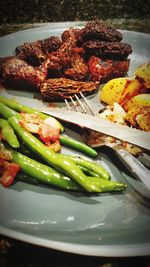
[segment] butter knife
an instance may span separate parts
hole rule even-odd
[[[150,150],[150,132],[147,132],[137,129],[124,125],[119,124],[109,121],[105,119],[102,119],[97,116],[93,116],[88,114],[84,114],[80,112],[73,111],[69,111],[65,109],[61,108],[54,108],[48,109],[47,107],[41,111],[52,116],[58,119],[84,127],[116,138],[130,143],[134,145],[138,146],[147,150]]]

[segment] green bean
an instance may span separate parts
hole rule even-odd
[[[10,155],[10,160],[15,163],[16,163],[20,166],[21,170],[17,175],[16,180],[18,180],[29,183],[33,184],[37,184],[42,183],[55,186],[61,188],[65,190],[72,190],[83,191],[82,188],[68,177],[67,177],[50,167],[26,156],[12,149],[10,149],[7,145],[6,147],[1,143],[2,149],[8,154],[9,151]],[[86,176],[87,183],[91,184],[91,179],[99,190],[99,192],[121,191],[126,189],[127,185],[123,183],[114,181],[108,181],[103,179],[99,177],[92,177]]]
[[[75,150],[83,152],[88,155],[92,157],[96,157],[97,155],[97,154],[96,150],[95,150],[89,146],[81,142],[77,141],[72,138],[69,137],[65,135],[61,135],[60,138],[60,140],[61,144],[62,144],[69,147],[74,148]]]
[[[81,165],[77,164],[78,167],[79,165],[79,167],[87,176],[94,177],[100,177],[98,174],[91,170]]]
[[[9,122],[14,129],[15,131],[26,145],[33,151],[37,153],[42,158],[51,166],[59,170],[60,171],[61,169],[63,173],[68,176],[72,179],[82,187],[89,192],[100,192],[100,190],[98,186],[94,183],[92,179],[91,178],[90,182],[86,180],[87,177],[80,169],[71,159],[64,157],[61,155],[56,153],[48,148],[40,141],[34,136],[23,128],[18,122],[18,119],[13,116],[9,118]]]
[[[38,185],[40,183],[37,178],[35,178],[21,171],[20,171],[15,178],[15,180],[25,182],[26,183]]]
[[[87,179],[91,179],[92,178],[94,182],[99,188],[100,192],[107,192],[122,191],[126,189],[127,188],[127,184],[121,182],[108,180],[98,177],[87,177]]]
[[[96,163],[86,159],[86,158],[76,156],[68,155],[62,155],[65,156],[67,158],[69,157],[74,163],[79,165],[80,166],[84,167],[89,170],[90,170],[94,173],[95,173],[102,178],[108,180],[110,179],[110,174],[100,165]]]
[[[16,135],[15,134],[13,129],[9,124],[7,120],[0,118],[0,127],[2,130],[2,135],[3,137],[10,145],[11,146],[14,148],[18,148],[20,146],[19,143],[19,142]]]
[[[23,172],[20,172],[17,176],[17,180],[23,181],[27,183],[37,184],[41,183],[50,185],[58,187],[65,190],[71,190],[82,191],[81,187],[79,186],[69,178],[59,173],[55,170],[50,167],[36,161],[18,152],[14,151],[12,153],[11,151],[12,157],[12,161],[18,164]],[[123,190],[127,187],[127,185],[123,183],[114,181],[109,181],[102,179],[99,177],[87,177],[87,182],[91,183],[91,179],[93,179],[94,183],[98,186],[100,192],[122,191]]]
[[[13,99],[9,99],[3,96],[0,96],[0,102],[4,103],[7,106],[13,109],[14,110],[21,112],[24,112],[32,114],[36,114],[38,115],[43,119],[53,118],[53,119],[60,129],[61,132],[64,132],[64,128],[62,124],[57,120],[49,115],[43,113],[38,111],[38,110],[27,106],[22,104],[21,103],[16,101]]]
[[[0,114],[3,118],[7,119],[12,116],[16,116],[19,117],[19,113],[18,113],[1,102],[0,103]]]
[[[29,175],[37,180],[34,181],[37,181],[42,182],[42,183],[51,185],[67,190],[79,190],[80,188],[77,184],[68,177],[60,173],[52,168],[34,160],[16,151],[11,151],[12,159],[12,161],[18,164],[23,172],[28,175]],[[28,176],[28,181],[30,181],[29,177]],[[31,183],[32,181],[34,179],[31,179]],[[27,179],[27,177],[23,177],[25,178]],[[20,177],[20,178],[24,178],[22,177]]]

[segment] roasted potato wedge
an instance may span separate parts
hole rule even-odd
[[[130,109],[142,107],[149,106],[150,108],[150,94],[140,94],[133,97],[133,98],[126,102],[126,103],[124,107],[126,111],[130,110]]]
[[[99,97],[101,101],[111,106],[116,102],[121,105],[126,112],[125,121],[134,127],[141,129],[141,130],[150,131],[150,96],[149,92],[150,84],[150,62],[142,64],[135,70],[134,77],[130,78],[119,78],[113,79],[106,83],[103,87],[100,93]]]
[[[126,117],[125,119],[133,126],[142,130],[146,131],[150,131],[150,106],[137,106],[139,107],[134,107],[127,112]]]
[[[149,62],[142,64],[137,68],[134,74],[136,79],[140,80],[140,82],[144,84],[145,87],[150,88],[150,60]]]
[[[100,100],[105,103],[111,105],[115,102],[119,103],[122,106],[133,97],[136,95],[140,94],[143,90],[143,85],[141,84],[139,80],[132,78],[116,78],[109,81],[109,82],[104,85],[100,94]]]

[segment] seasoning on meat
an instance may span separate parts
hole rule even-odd
[[[61,46],[62,42],[60,38],[56,36],[52,36],[45,39],[41,40],[40,41],[41,47],[43,52],[45,52],[47,54],[57,50],[60,46]]]
[[[14,57],[7,60],[6,61],[3,65],[3,72],[2,79],[4,82],[4,84],[11,86],[14,88],[20,88],[32,90],[37,90],[39,87],[40,83],[44,81],[46,77],[47,74],[44,70],[43,72],[37,69],[32,66],[28,65],[25,61],[21,60],[16,57]]]
[[[30,43],[25,43],[21,46],[16,49],[16,53],[19,59],[26,61],[27,63],[32,65],[33,66],[38,66],[43,62],[46,60],[46,56],[44,52],[42,51],[40,42],[38,41]]]
[[[122,40],[122,37],[123,39],[122,33],[108,25],[103,21],[101,20],[97,21],[88,22],[80,34],[78,42],[82,44],[84,42],[90,40],[98,40],[112,42],[118,42]]]
[[[41,40],[34,41],[36,42],[24,43],[23,45],[16,47],[15,52],[16,50],[16,54],[20,59],[25,60],[25,61],[33,66],[38,66],[44,62],[48,57],[48,53],[50,53],[57,50],[60,47],[61,43],[62,43],[60,38],[58,37],[52,36],[45,39]]]
[[[92,56],[89,61],[88,63],[90,74],[90,76],[91,80],[96,81],[105,82],[112,78],[124,76],[127,72],[129,67],[130,61],[129,59],[124,60],[120,60],[102,59],[98,57]]]
[[[90,58],[93,54],[94,55],[101,58],[108,59],[123,60],[127,58],[132,52],[132,49],[130,45],[126,43],[120,42],[106,42],[97,40],[95,41],[90,40],[86,42],[84,42],[83,47],[85,51],[84,53],[86,58]]]
[[[62,44],[57,51],[53,52],[49,55],[50,62],[48,67],[49,69],[48,76],[49,78],[53,78],[53,74],[55,74],[55,77],[64,77],[80,81],[85,81],[88,76],[89,70],[88,72],[88,67],[81,54],[82,54],[83,50],[82,48],[77,47],[77,34],[75,29],[71,28],[70,28],[68,32],[66,32],[67,37],[63,37],[65,41]]]

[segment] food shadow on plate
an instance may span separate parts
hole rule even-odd
[[[59,188],[53,186],[47,185],[41,183],[37,184],[32,184],[20,181],[16,181],[13,186],[8,189],[20,192],[25,191],[23,190],[29,191],[43,195],[44,194],[51,196],[53,195],[62,196],[62,198],[65,194],[65,198],[68,198],[77,202],[78,202],[90,205],[98,204],[100,203],[100,199],[93,198],[93,196],[99,196],[100,194],[93,193],[91,194],[87,192],[80,192],[68,190],[63,190]],[[107,193],[104,194],[107,195]]]
[[[150,206],[150,192],[148,188],[142,183],[134,172],[130,169],[128,167],[117,155],[114,150],[109,147],[104,146],[102,147],[97,148],[98,153],[104,153],[105,156],[109,157],[109,159],[111,159],[113,165],[118,169],[122,176],[122,182],[123,182],[127,183],[128,187],[128,192],[133,196],[139,201],[143,204],[147,206]]]

